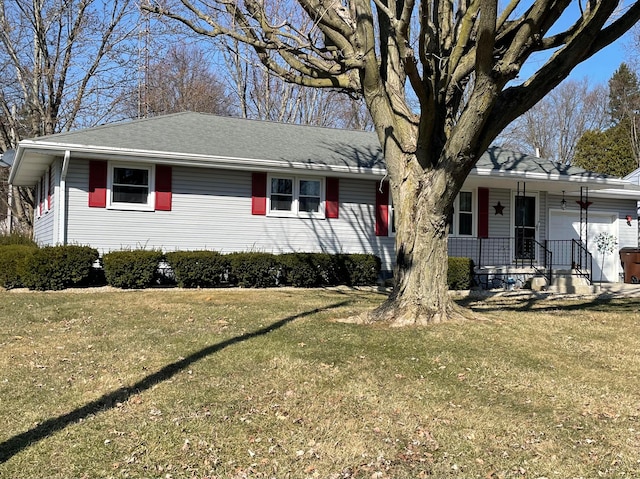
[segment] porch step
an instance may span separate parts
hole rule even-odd
[[[558,273],[554,276],[552,285],[548,287],[547,291],[552,292],[568,294],[592,294],[595,290],[594,285],[593,287],[586,278],[575,275]]]

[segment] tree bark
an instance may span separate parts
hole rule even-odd
[[[444,175],[439,170],[431,170],[412,180],[405,178],[403,182],[415,183],[410,187],[400,188],[391,181],[394,194],[396,264],[394,270],[394,285],[392,293],[384,303],[368,315],[371,321],[383,321],[393,326],[424,325],[455,319],[467,319],[472,316],[470,312],[457,305],[449,295],[447,279],[448,259],[448,219],[452,206],[453,200],[444,180]],[[424,188],[427,183],[430,187]]]

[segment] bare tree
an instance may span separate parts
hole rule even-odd
[[[362,97],[350,97],[335,89],[318,89],[287,82],[272,73],[262,65],[254,52],[232,38],[220,39],[229,77],[229,88],[234,94],[240,117],[319,126],[367,130],[371,130],[373,125]]]
[[[621,36],[640,19],[640,0],[621,8],[618,0],[590,0],[573,9],[571,0],[533,0],[529,1],[465,0],[458,1],[426,0],[358,0],[332,1],[304,0],[280,3],[251,0],[179,0],[156,0],[146,8],[179,21],[201,35],[216,37],[224,35],[253,47],[263,66],[290,83],[316,88],[337,89],[363,96],[374,123],[385,158],[394,205],[396,233],[395,288],[387,301],[372,313],[371,318],[386,319],[398,325],[439,321],[467,313],[456,306],[447,292],[447,220],[458,192],[481,154],[506,126],[541,100],[567,77],[574,67]],[[528,78],[519,83],[511,84],[533,54],[547,52],[547,61]],[[419,110],[412,110],[412,98],[418,98]],[[293,22],[305,14],[308,22]]]
[[[0,63],[3,73],[0,79],[0,146],[3,151],[15,147],[18,141],[25,137],[45,135],[68,130],[75,127],[90,126],[120,117],[124,93],[131,90],[126,69],[127,61],[136,54],[137,10],[132,0],[114,0],[107,2],[96,0],[0,0]],[[33,193],[22,188],[14,192],[14,204],[16,217],[27,225],[31,224]]]
[[[213,71],[211,64],[202,50],[196,47],[183,44],[178,44],[170,47],[166,53],[157,60],[149,63],[147,69],[142,101],[142,107],[144,115],[158,115],[186,111],[192,111],[228,115],[232,114],[232,100],[227,93],[224,85]],[[132,113],[138,109],[137,100],[130,105]]]
[[[586,78],[581,81],[567,80],[553,90],[536,105],[513,122],[502,132],[497,141],[504,146],[524,153],[535,154],[562,164],[570,164],[575,154],[575,146],[584,133],[589,130],[600,130],[610,125],[607,100],[608,94],[606,88],[600,84],[591,89]]]

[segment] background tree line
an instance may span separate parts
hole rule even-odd
[[[342,128],[372,129],[371,118],[360,97],[346,95],[338,89],[313,89],[290,83],[268,73],[252,49],[226,37],[213,40],[197,37],[174,24],[140,11],[134,0],[101,1],[97,0],[0,0],[0,153],[15,148],[21,139],[51,134],[120,120],[186,111],[208,112],[223,115]],[[640,165],[640,143],[638,139],[638,116],[640,97],[637,75],[629,65],[623,63],[606,85],[592,85],[586,80],[566,80],[534,107],[507,127],[497,141],[505,147],[604,173],[623,176]],[[12,190],[14,230],[30,231],[33,213],[34,192],[27,187]],[[8,168],[0,163],[0,227],[5,227],[9,209]]]

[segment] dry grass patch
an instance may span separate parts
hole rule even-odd
[[[640,475],[639,300],[565,301],[496,298],[463,301],[489,321],[446,324],[424,329],[399,329],[341,323],[333,320],[356,315],[384,299],[375,292],[345,290],[185,290],[156,291],[95,291],[91,293],[0,293],[0,461],[0,477],[38,478],[43,477],[281,478],[404,477],[631,477]]]

